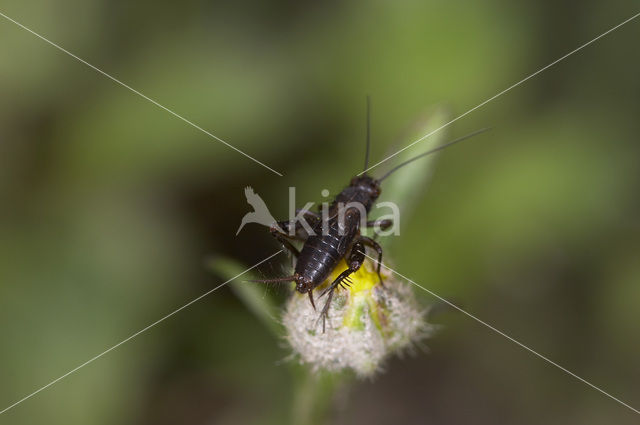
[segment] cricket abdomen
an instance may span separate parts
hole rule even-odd
[[[354,238],[359,232],[359,225],[360,215],[357,209],[350,209],[344,216],[345,225],[341,232],[337,216],[330,218],[328,224],[326,234],[322,234],[322,228],[319,226],[314,230],[317,235],[309,236],[300,253],[296,266],[296,274],[303,276],[311,287],[310,289],[314,288],[321,284],[330,274],[339,262],[345,255],[347,250]]]

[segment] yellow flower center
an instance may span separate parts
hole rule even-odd
[[[362,315],[367,308],[373,320],[378,330],[382,327],[380,314],[382,313],[371,295],[371,290],[377,285],[379,285],[379,278],[376,271],[376,264],[367,259],[360,269],[349,275],[349,282],[345,282],[344,286],[348,292],[346,310],[343,317],[343,325],[351,328],[360,329],[364,329],[364,324],[362,321]],[[344,271],[349,268],[344,258],[336,267],[328,278],[321,286],[322,290],[329,285]],[[381,271],[384,279],[386,274]]]
[[[344,285],[349,290],[350,294],[354,295],[360,292],[370,290],[379,283],[379,279],[375,270],[375,266],[371,261],[367,259],[360,269],[350,275],[349,280],[351,281],[350,286]],[[348,268],[347,262],[343,259],[335,268],[325,283],[329,284],[335,280],[340,274]]]

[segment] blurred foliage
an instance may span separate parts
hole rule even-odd
[[[230,259],[224,258],[213,258],[208,261],[208,268],[214,273],[226,280],[231,280],[228,285],[234,293],[256,317],[260,319],[266,328],[270,331],[277,337],[281,337],[284,333],[279,319],[280,309],[274,299],[266,293],[265,286],[247,281],[259,279],[255,274],[244,272],[248,267]]]
[[[349,389],[349,383],[353,381],[352,373],[312,373],[310,369],[292,361],[291,353],[288,357],[287,363],[291,378],[292,398],[290,405],[290,422],[299,425],[308,425],[325,423],[332,415],[336,398]],[[235,279],[228,285],[234,293],[276,338],[285,341],[285,330],[279,317],[280,309],[273,298],[264,292],[264,285],[245,281],[258,279],[254,274],[245,272],[247,267],[229,259],[223,258],[213,258],[208,261],[208,268],[226,280]]]
[[[222,282],[207,271],[205,261],[211,254],[251,265],[271,254],[277,245],[263,228],[248,225],[236,238],[237,224],[248,208],[241,190],[251,184],[280,218],[287,215],[288,186],[296,186],[298,204],[320,199],[322,188],[336,194],[363,165],[366,93],[372,95],[372,162],[415,140],[410,128],[428,112],[443,108],[454,117],[636,13],[628,2],[437,2],[215,2],[31,1],[5,0],[0,11],[281,172],[280,178],[0,17],[0,336],[0,410]],[[440,154],[426,191],[426,178],[412,181],[410,168],[383,192],[392,201],[395,189],[413,193],[413,212],[386,254],[399,271],[444,297],[453,297],[471,312],[637,408],[640,404],[638,305],[640,298],[639,154],[640,60],[635,53],[640,25],[633,21],[447,128],[447,140],[490,125],[493,131]],[[282,362],[289,352],[246,307],[236,284],[210,295],[0,417],[1,424],[139,424],[280,423],[291,420],[292,407],[308,408],[294,391],[300,385]],[[430,344],[430,353],[390,363],[388,373],[338,398],[334,423],[494,423],[497,416],[505,423],[633,423],[635,414],[461,315],[450,313],[434,318],[446,327]],[[260,274],[276,275],[289,266],[284,257],[260,268]],[[407,150],[406,155],[421,153],[434,139]],[[376,176],[396,163],[397,157],[371,171]],[[266,294],[278,301],[287,293],[268,287]]]

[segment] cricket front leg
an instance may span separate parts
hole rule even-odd
[[[379,279],[380,283],[384,288],[383,280],[381,276],[382,255],[383,253],[382,247],[373,239],[365,236],[360,236],[358,239],[359,242],[368,246],[372,248],[376,251],[378,255],[377,264],[377,272]]]
[[[381,230],[385,230],[392,226],[393,224],[393,220],[389,219],[383,219],[381,220],[377,220],[367,221],[366,226],[367,227],[372,227],[376,228],[377,227],[381,229]]]
[[[384,219],[380,220],[377,220],[367,221],[366,226],[368,228],[374,228],[374,232],[373,239],[375,240],[379,235],[377,231],[380,230],[380,231],[384,231],[391,227],[393,224],[393,220],[389,219]]]

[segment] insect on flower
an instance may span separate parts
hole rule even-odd
[[[270,232],[297,260],[293,275],[274,279],[258,280],[254,282],[295,282],[297,291],[303,294],[307,292],[311,304],[315,310],[313,291],[326,280],[341,260],[345,259],[348,267],[333,280],[322,292],[319,297],[327,295],[327,299],[321,311],[324,332],[325,322],[334,292],[338,286],[350,285],[349,276],[357,271],[364,263],[366,246],[377,252],[377,274],[381,285],[384,286],[380,271],[383,252],[382,248],[374,239],[360,234],[361,226],[384,230],[394,225],[391,219],[366,221],[368,214],[381,193],[381,183],[396,171],[414,161],[488,130],[484,128],[427,151],[399,164],[379,178],[375,178],[366,174],[368,168],[370,145],[370,102],[367,97],[367,122],[366,145],[364,172],[352,178],[350,184],[341,191],[330,204],[320,207],[320,211],[298,210],[296,214],[301,214],[308,223],[307,227],[299,219],[280,221],[270,227]],[[303,242],[302,250],[298,250],[293,244],[293,240]],[[281,229],[290,229],[289,234]]]

